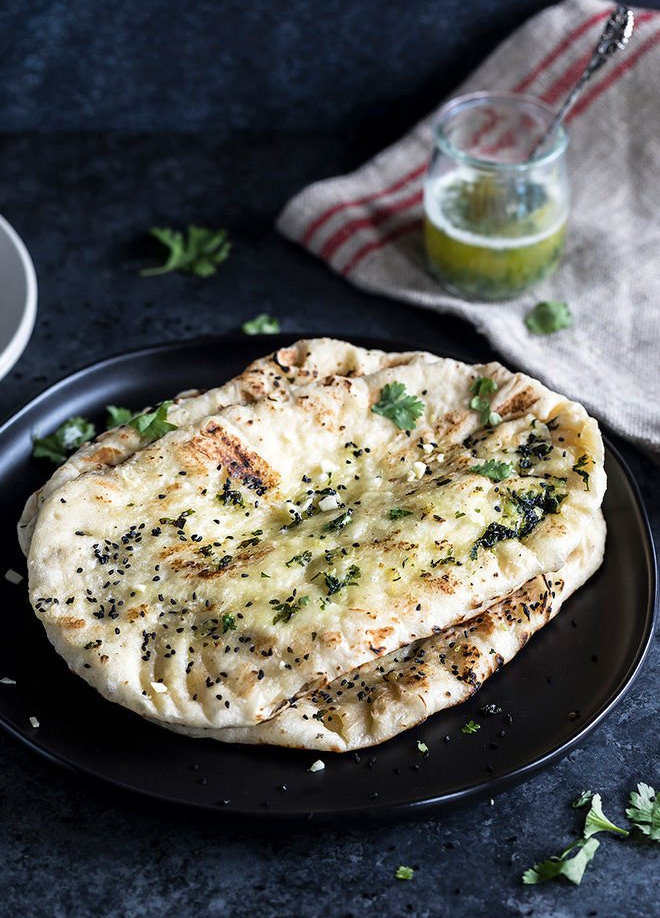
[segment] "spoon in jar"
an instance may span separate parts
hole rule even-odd
[[[623,49],[628,43],[634,28],[634,16],[632,10],[622,4],[618,4],[606,23],[603,31],[584,70],[575,84],[568,94],[561,107],[544,133],[530,152],[529,159],[533,159],[540,153],[557,130],[576,101],[590,77],[619,49]]]

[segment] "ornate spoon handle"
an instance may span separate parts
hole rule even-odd
[[[588,63],[581,75],[569,93],[547,129],[531,151],[529,158],[532,159],[541,151],[563,121],[580,94],[583,88],[594,72],[598,70],[617,49],[623,49],[627,44],[632,34],[634,27],[634,16],[632,10],[622,4],[618,4],[612,14],[607,21],[603,31]]]

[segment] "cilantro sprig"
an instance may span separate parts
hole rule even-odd
[[[167,415],[169,407],[173,404],[173,400],[166,400],[161,403],[153,410],[134,416],[128,420],[128,424],[138,431],[140,435],[152,441],[157,440],[168,432],[177,428],[177,426],[167,420]]]
[[[513,466],[508,463],[498,461],[494,459],[489,459],[480,465],[471,466],[467,471],[473,472],[488,478],[495,482],[500,482],[510,477],[513,472]]]
[[[82,416],[74,416],[63,422],[53,434],[42,438],[35,437],[33,441],[33,457],[38,458],[47,458],[57,465],[62,464],[71,453],[93,438],[96,433],[95,426]]]
[[[107,405],[106,408],[107,415],[106,426],[107,429],[127,425],[134,416],[134,412],[129,409],[123,407],[112,405]]]
[[[471,409],[477,411],[480,415],[480,420],[483,426],[495,427],[503,420],[499,413],[492,410],[490,402],[485,396],[491,396],[499,389],[496,381],[488,377],[478,377],[474,382],[471,389],[472,395],[469,405]]]
[[[600,844],[596,838],[583,838],[570,845],[558,856],[551,857],[537,864],[525,871],[522,877],[523,885],[535,885],[562,876],[576,885],[580,884],[587,866],[593,858]]]
[[[414,869],[408,866],[401,865],[397,869],[395,873],[395,878],[399,880],[412,880],[414,875]]]
[[[593,858],[600,844],[593,836],[600,832],[612,832],[627,838],[630,832],[617,826],[608,819],[603,812],[601,796],[588,790],[583,792],[572,804],[573,808],[581,808],[591,804],[586,815],[581,838],[568,846],[560,855],[551,857],[535,865],[523,874],[522,880],[525,885],[533,885],[562,876],[578,886],[581,881],[586,868]]]
[[[567,303],[559,301],[547,301],[536,304],[530,312],[525,317],[525,324],[530,332],[535,335],[548,335],[564,329],[569,328],[573,325],[573,318]]]
[[[397,520],[412,515],[413,511],[403,508],[391,508],[389,511],[389,520]]]
[[[217,271],[218,266],[228,258],[231,246],[226,229],[213,230],[190,224],[187,228],[187,234],[167,228],[152,227],[148,232],[168,249],[166,261],[160,266],[144,269],[139,273],[143,276],[153,276],[178,271],[204,278],[214,275]]]
[[[651,840],[660,842],[660,792],[655,792],[654,788],[644,783],[639,783],[636,791],[630,792],[630,807],[626,809],[626,815],[636,829]]]
[[[280,320],[265,313],[261,313],[253,319],[242,324],[242,331],[247,335],[270,334],[276,334],[280,332]]]
[[[392,421],[396,427],[402,430],[410,430],[415,429],[417,420],[423,413],[425,404],[415,396],[408,394],[405,385],[399,381],[384,385],[380,392],[379,400],[371,407],[371,411]]]

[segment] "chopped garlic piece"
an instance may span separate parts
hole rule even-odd
[[[380,487],[382,484],[382,480],[383,482],[382,476],[378,475],[376,475],[373,479],[371,484],[375,487]]]
[[[426,471],[427,467],[425,463],[420,461],[413,462],[412,469],[413,473],[416,479],[421,479],[424,475]]]
[[[151,682],[151,686],[154,692],[161,694],[168,692],[167,686],[162,683],[155,682]]]
[[[12,679],[7,677],[4,677],[0,679],[0,684],[15,685],[16,681]]]
[[[318,506],[321,511],[325,511],[334,510],[338,508],[339,504],[336,495],[327,495],[319,501]]]
[[[32,727],[37,729],[40,725],[38,719],[34,716],[29,716],[29,721]]]
[[[8,569],[5,573],[5,579],[13,584],[17,584],[21,583],[24,578],[21,574],[17,572],[12,569]]]
[[[339,467],[334,463],[329,460],[325,459],[320,461],[320,465],[321,471],[325,473],[332,473],[338,471]]]
[[[445,455],[441,453],[438,453],[435,457],[435,458],[437,462],[441,462],[444,461],[445,457]]]
[[[432,444],[430,443],[423,443],[422,446],[423,451],[427,453],[431,453],[432,452],[434,448]]]
[[[318,483],[322,483],[321,484],[325,483],[329,481],[329,475],[325,473],[323,473],[318,476]]]
[[[146,591],[146,585],[144,584],[134,584],[133,583],[132,588],[135,592],[139,592],[142,593]]]
[[[325,769],[325,765],[323,761],[319,759],[314,762],[307,771],[314,773]]]

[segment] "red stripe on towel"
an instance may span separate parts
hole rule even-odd
[[[582,97],[575,105],[568,117],[570,121],[582,114],[609,88],[636,65],[650,50],[660,43],[660,30],[652,35],[639,47],[609,72],[607,76]],[[346,265],[342,268],[342,272],[346,277],[368,255],[413,230],[418,228],[422,225],[422,220],[416,219],[393,229],[391,232],[380,238],[364,245],[358,249]],[[659,17],[660,13],[647,13],[645,19],[655,19]]]
[[[355,206],[359,206],[388,195],[397,191],[424,173],[427,163],[425,162],[420,166],[416,167],[401,178],[379,192],[371,193],[361,198],[337,203],[321,214],[311,222],[300,239],[300,243],[307,246],[317,231],[332,217],[343,210]]]
[[[421,227],[423,221],[419,218],[415,218],[414,220],[401,224],[382,237],[366,244],[356,251],[352,257],[348,262],[341,270],[346,277],[356,266],[360,262],[371,252],[397,240],[401,236]]]
[[[412,194],[390,205],[377,210],[369,216],[349,220],[326,241],[320,251],[319,256],[328,262],[337,250],[351,237],[361,229],[378,226],[392,216],[420,203],[423,196],[423,191],[417,190]]]

